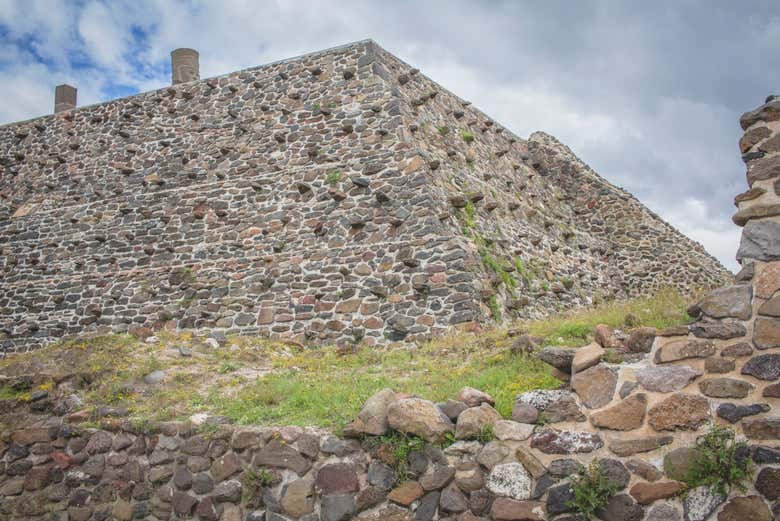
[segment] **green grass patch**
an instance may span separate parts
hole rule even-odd
[[[660,329],[687,323],[690,319],[687,313],[688,299],[674,289],[663,289],[653,296],[624,301],[617,301],[592,308],[554,316],[545,319],[523,323],[530,334],[544,338],[546,343],[574,346],[579,346],[587,344],[596,325],[605,324],[614,327],[625,327],[626,316],[633,316],[639,325],[656,327]]]
[[[334,170],[330,172],[329,172],[326,177],[326,183],[330,185],[334,185],[341,181],[342,177],[342,174],[340,170]]]
[[[560,383],[550,375],[549,367],[539,360],[506,353],[508,339],[499,344],[500,349],[488,353],[475,339],[458,350],[440,341],[413,349],[393,349],[367,348],[353,354],[343,355],[331,348],[297,350],[293,356],[279,358],[276,362],[278,371],[241,387],[233,396],[227,396],[219,389],[214,389],[206,401],[210,408],[240,423],[258,423],[316,425],[338,429],[353,420],[367,398],[382,388],[388,387],[398,391],[417,394],[435,402],[454,397],[463,386],[472,386],[491,394],[496,400],[496,407],[503,416],[509,417],[516,394],[534,389],[558,387]]]
[[[463,129],[460,130],[460,135],[463,140],[467,143],[470,143],[474,141],[474,134],[471,132],[467,130]]]

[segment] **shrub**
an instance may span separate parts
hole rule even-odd
[[[461,129],[460,133],[461,137],[466,143],[470,143],[474,141],[474,134],[471,132],[464,129]]]
[[[749,479],[751,471],[745,441],[736,441],[735,432],[731,428],[712,425],[707,434],[697,439],[696,446],[698,454],[697,459],[683,479],[689,488],[695,488],[701,486],[709,486],[713,492],[726,496],[732,487],[736,487],[741,493],[746,491],[745,481]]]
[[[582,515],[587,519],[593,519],[597,511],[605,507],[612,496],[618,491],[618,487],[611,481],[610,481],[601,468],[596,462],[593,462],[583,474],[573,479],[571,486],[574,493],[574,499],[566,504]]]

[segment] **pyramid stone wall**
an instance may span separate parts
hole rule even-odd
[[[541,315],[601,299],[649,293],[662,284],[684,289],[715,284],[728,273],[675,230],[627,236],[616,264],[615,243],[604,239],[615,231],[584,222],[567,186],[538,166],[532,141],[526,142],[368,40],[243,71],[0,127],[0,340],[3,352],[32,348],[71,334],[129,331],[147,334],[157,328],[207,328],[313,341],[373,343],[420,339],[480,322]],[[643,262],[645,277],[619,278],[631,259]],[[621,225],[642,230],[647,210],[635,202],[636,214]]]

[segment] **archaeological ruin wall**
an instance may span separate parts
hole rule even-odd
[[[166,520],[233,521],[574,521],[582,519],[576,512],[574,482],[587,468],[598,469],[612,493],[594,515],[602,521],[774,521],[780,516],[780,188],[780,97],[770,97],[765,104],[741,118],[745,134],[740,143],[747,168],[749,190],[737,196],[735,222],[745,226],[738,254],[743,268],[730,285],[712,291],[691,307],[692,323],[659,331],[645,327],[624,332],[601,325],[596,328],[593,344],[580,348],[546,347],[515,356],[540,356],[562,382],[560,389],[528,391],[516,397],[510,420],[499,415],[490,396],[466,386],[455,397],[437,404],[399,389],[383,389],[368,399],[354,421],[344,427],[342,435],[299,426],[236,426],[218,418],[140,424],[127,419],[128,412],[111,407],[84,408],[76,392],[89,384],[84,374],[45,374],[33,358],[3,376],[3,386],[17,392],[0,400],[0,515],[11,521]],[[716,468],[702,467],[699,444],[715,426],[728,429],[742,445]],[[692,468],[725,471],[733,464],[749,469],[741,483],[724,492],[707,485],[686,486]],[[397,451],[398,436],[416,443],[405,451]],[[534,345],[534,339],[525,335],[515,339],[520,346]],[[620,353],[622,362],[606,355]]]
[[[168,88],[0,127],[0,343],[4,352],[31,349],[62,337],[83,333],[134,332],[145,335],[158,328],[209,328],[227,332],[258,333],[300,341],[376,344],[389,341],[425,339],[455,328],[518,317],[536,317],[603,299],[647,294],[664,285],[686,290],[720,284],[729,274],[700,248],[606,182],[582,184],[588,200],[569,187],[588,177],[578,165],[564,181],[557,151],[520,138],[373,43],[365,41],[210,79],[181,83]]]

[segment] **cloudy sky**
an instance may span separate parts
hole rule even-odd
[[[730,220],[733,196],[746,188],[738,148],[740,114],[759,105],[768,93],[780,93],[780,2],[774,0],[587,1],[395,1],[125,0],[0,0],[0,124],[52,112],[54,85],[65,82],[78,87],[80,106],[161,87],[170,83],[169,51],[177,47],[193,47],[201,52],[201,77],[211,76],[369,37],[523,136],[540,129],[557,136],[604,177],[631,192],[667,220],[701,243],[732,270],[740,231]]]

